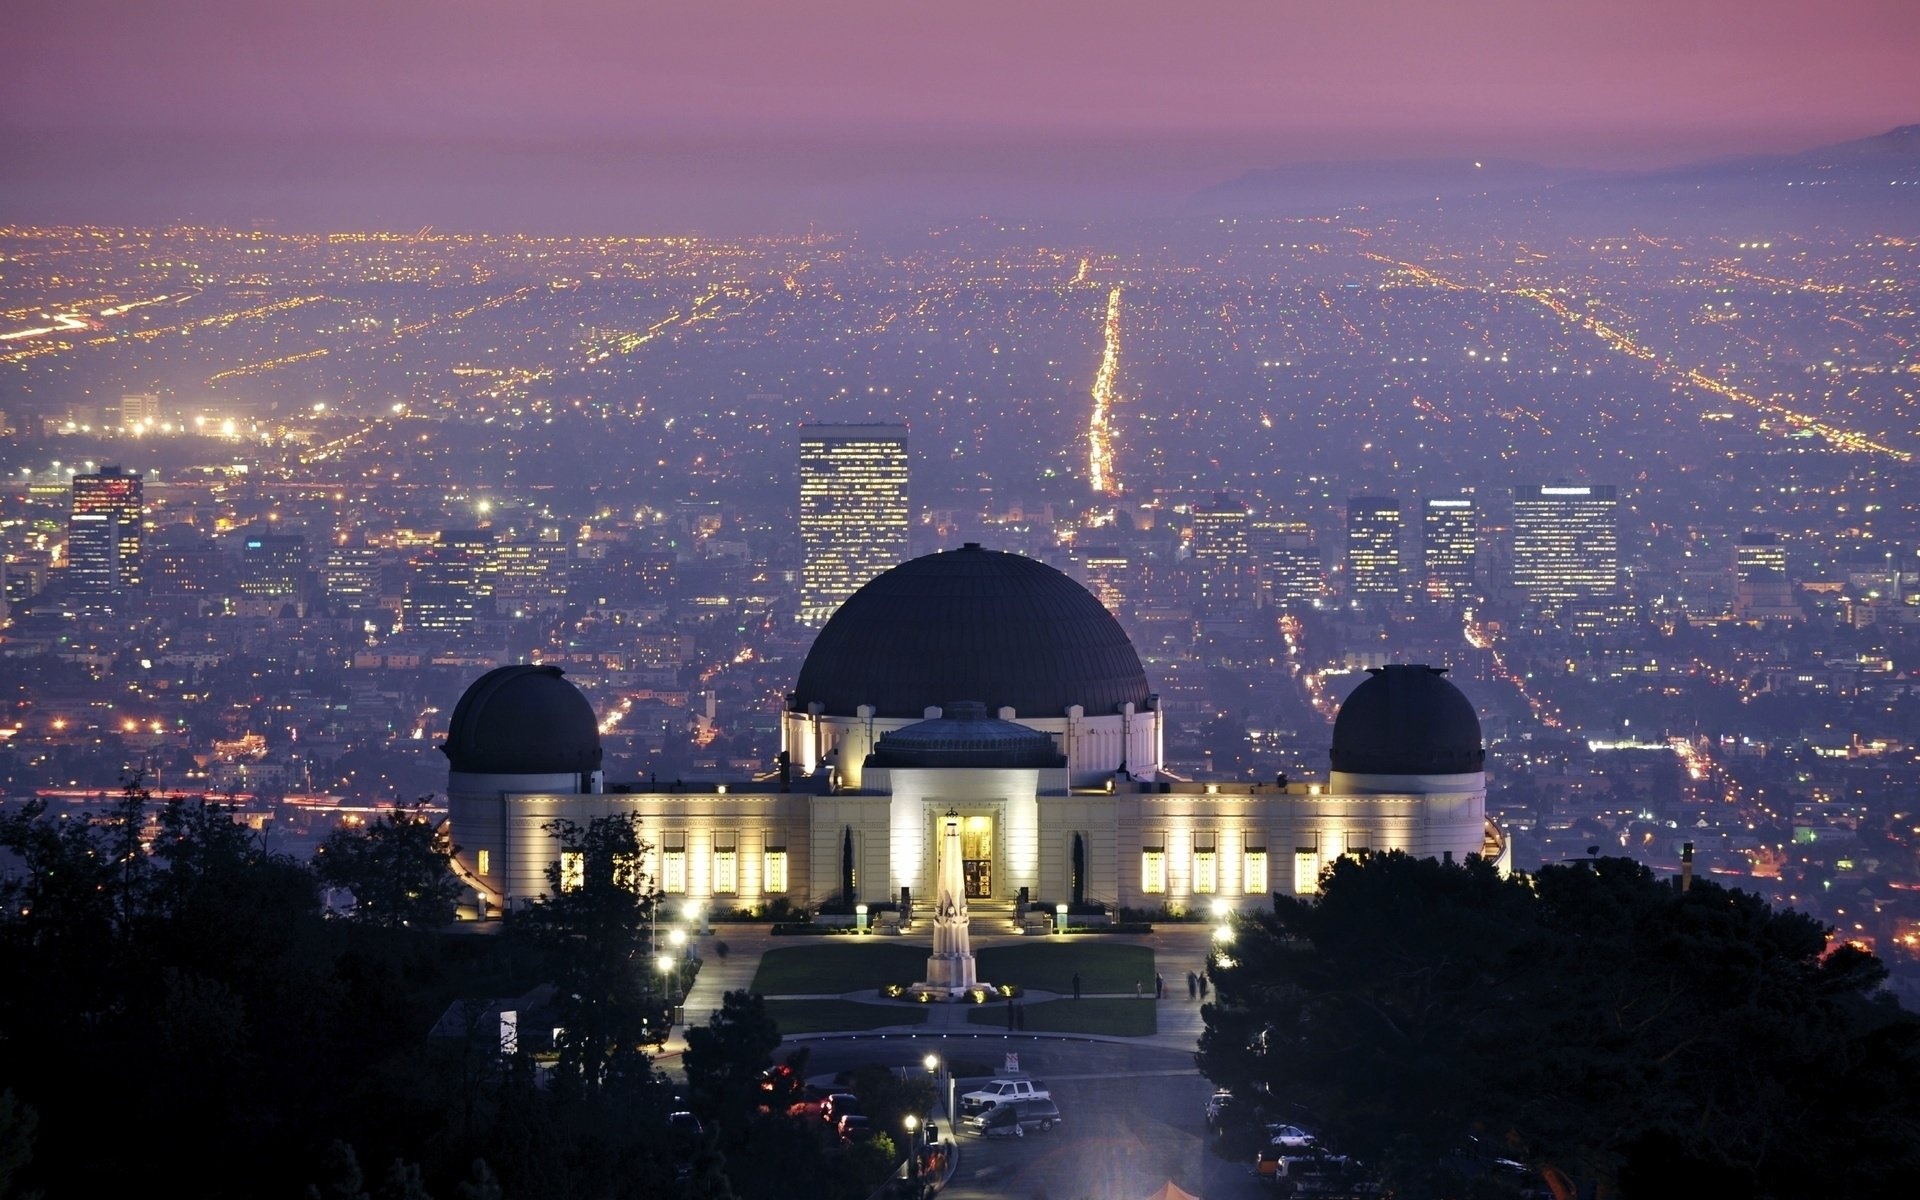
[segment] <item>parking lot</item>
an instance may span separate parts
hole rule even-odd
[[[1271,1195],[1252,1178],[1249,1162],[1223,1160],[1213,1153],[1204,1120],[1204,1105],[1213,1088],[1193,1067],[1190,1053],[1118,1043],[1072,1041],[971,1039],[945,1045],[894,1038],[886,1050],[906,1064],[932,1048],[951,1057],[990,1061],[1007,1048],[1018,1050],[1022,1070],[1047,1084],[1062,1113],[1062,1124],[1052,1132],[989,1138],[959,1132],[959,1168],[944,1195],[952,1200],[1144,1200],[1169,1180],[1206,1200],[1247,1200]],[[881,1047],[870,1043],[816,1047],[815,1065],[842,1066],[856,1055],[868,1062]],[[965,1092],[974,1079],[956,1080],[956,1094]]]

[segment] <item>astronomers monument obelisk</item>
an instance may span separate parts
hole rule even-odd
[[[944,1000],[957,999],[972,988],[992,988],[975,978],[975,962],[969,944],[969,917],[964,884],[958,813],[951,808],[942,820],[942,833],[938,843],[933,941],[926,982],[914,985],[913,994]]]

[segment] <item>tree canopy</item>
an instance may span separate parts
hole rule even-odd
[[[347,889],[354,897],[353,919],[377,925],[433,928],[452,923],[463,887],[450,866],[453,847],[444,825],[435,823],[418,803],[411,809],[389,811],[362,828],[338,828],[320,847],[314,858],[315,870],[324,886]]]
[[[1459,866],[1390,853],[1336,861],[1315,898],[1277,898],[1274,911],[1241,916],[1211,972],[1217,986],[1197,1059],[1206,1075],[1282,1116],[1310,1121],[1329,1144],[1382,1168],[1397,1196],[1442,1195],[1466,1148],[1478,1145],[1537,1169],[1557,1194],[1668,1195],[1687,1182],[1724,1197],[1795,1197],[1920,1189],[1920,1021],[1877,992],[1885,972],[1871,954],[1831,941],[1818,921],[1702,879],[1685,892],[1629,859],[1603,858],[1506,878],[1476,857]]]

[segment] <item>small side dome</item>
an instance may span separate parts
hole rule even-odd
[[[985,703],[974,701],[957,701],[944,706],[942,717],[926,720],[883,734],[865,764],[870,767],[903,768],[922,767],[1035,768],[1065,766],[1065,760],[1049,734],[1024,725],[987,716]]]
[[[582,691],[564,679],[560,667],[522,664],[500,667],[484,674],[467,689],[453,711],[446,740],[441,747],[454,772],[481,774],[587,774],[599,769],[603,755],[594,711]]]
[[[1419,664],[1395,664],[1369,669],[1369,676],[1341,704],[1334,727],[1331,754],[1332,770],[1350,774],[1425,775],[1464,774],[1483,771],[1485,755],[1479,721],[1471,701],[1443,675],[1447,669]]]

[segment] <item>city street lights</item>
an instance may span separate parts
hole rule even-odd
[[[905,1117],[904,1122],[907,1135],[908,1167],[908,1178],[912,1186],[912,1193],[918,1195],[920,1171],[920,1148],[917,1133],[919,1121],[916,1115],[910,1113]]]
[[[680,987],[679,972],[679,965],[686,953],[687,935],[684,930],[676,927],[670,930],[668,937],[669,944],[672,948],[671,953],[662,956],[663,960],[671,962],[673,974],[673,988],[676,998]]]

